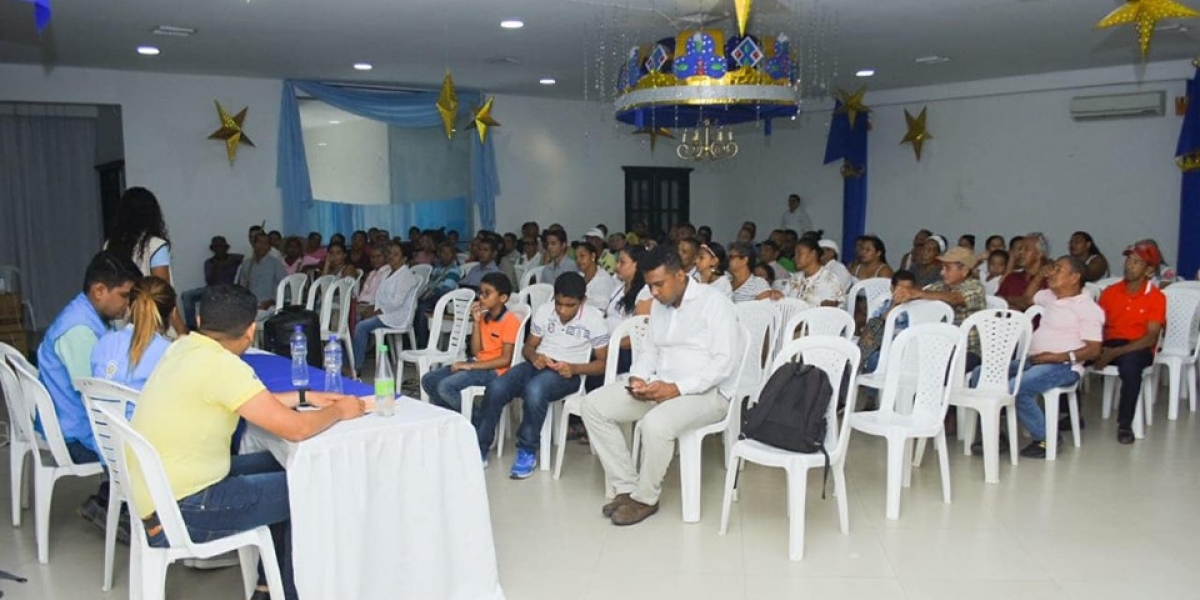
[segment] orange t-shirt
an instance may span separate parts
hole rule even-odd
[[[1126,281],[1120,281],[1103,290],[1098,302],[1105,313],[1104,339],[1137,340],[1145,335],[1149,322],[1156,322],[1165,325],[1166,313],[1166,297],[1154,284],[1148,281],[1143,289],[1133,293],[1129,293]]]
[[[482,336],[480,351],[476,357],[476,361],[482,362],[496,359],[502,355],[504,344],[515,344],[520,328],[521,320],[518,315],[506,309],[500,318],[494,321],[485,319],[479,323],[477,334]],[[495,369],[498,375],[502,375],[508,370],[507,366]]]

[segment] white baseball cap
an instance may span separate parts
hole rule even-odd
[[[840,255],[840,250],[838,244],[834,240],[828,239],[821,239],[818,243],[818,247],[832,249],[834,253]]]
[[[604,240],[607,236],[598,228],[593,228],[589,230],[584,234],[585,238],[591,237],[595,237]]]

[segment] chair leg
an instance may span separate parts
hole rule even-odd
[[[340,336],[342,342],[344,347],[344,355],[347,359],[351,372],[357,376],[359,366],[355,364],[352,340],[347,336]]]
[[[634,427],[632,435],[632,446],[631,451],[632,461],[635,466],[639,466],[641,456],[640,452],[641,442],[641,431],[640,420]]]
[[[551,458],[553,450],[554,434],[554,424],[556,420],[556,415],[561,414],[562,410],[562,402],[556,402],[551,403],[544,420],[540,435],[539,460],[539,470],[543,471],[547,471],[551,469]]]
[[[1074,391],[1067,393],[1068,399],[1068,404],[1071,422],[1074,446],[1079,448],[1081,444],[1080,410],[1079,407],[1078,394]]]
[[[53,490],[56,478],[51,469],[39,468],[35,463],[34,467],[35,509],[35,527],[38,559],[41,564],[48,564],[48,536]]]
[[[1144,407],[1145,426],[1153,425],[1153,418],[1154,406],[1157,399],[1158,379],[1159,370],[1156,365],[1152,365],[1150,369],[1150,375],[1143,374],[1141,388],[1141,396]]]
[[[887,478],[885,515],[888,520],[897,520],[899,516],[901,488],[903,484],[903,475],[905,463],[909,463],[906,459],[907,439],[888,436],[887,441]]]
[[[1187,380],[1189,405],[1190,412],[1194,413],[1197,409],[1197,364],[1191,363],[1186,366],[1184,376]]]
[[[255,546],[243,546],[237,550],[239,558],[244,594],[247,600],[253,595],[257,584],[257,566],[259,557]]]
[[[165,587],[168,564],[165,552],[157,551],[143,551],[140,562],[140,578],[139,583],[143,600],[165,600]]]
[[[1046,460],[1051,461],[1056,460],[1057,452],[1057,440],[1058,436],[1057,432],[1059,417],[1059,394],[1055,393],[1047,393],[1042,395],[1044,408],[1046,432],[1045,442],[1046,448]],[[1010,440],[1010,445],[1015,444],[1016,439]]]
[[[1168,420],[1174,421],[1178,418],[1180,394],[1180,387],[1182,376],[1182,365],[1176,362],[1172,362],[1167,365],[1169,388],[1169,397]]]
[[[10,492],[12,520],[13,527],[19,527],[21,523],[22,497],[22,485],[24,476],[25,452],[23,444],[16,441],[14,437],[10,442]]]
[[[839,519],[840,530],[843,535],[848,535],[849,531],[848,504],[848,493],[846,482],[844,467],[844,463],[840,463],[832,467],[834,478],[834,492],[836,496]]]
[[[1145,391],[1143,386],[1143,393],[1139,395],[1136,405],[1132,426],[1133,432],[1136,439],[1144,439],[1146,422],[1145,421]]]
[[[726,473],[722,506],[722,514],[719,529],[719,535],[725,535],[727,532],[732,500],[734,495],[736,480],[738,473],[736,468],[726,469]],[[731,460],[736,462],[740,459],[734,453]]]
[[[921,466],[926,448],[926,439],[922,438],[915,441],[915,448],[912,466],[918,468]]]
[[[571,412],[566,409],[566,402],[570,402],[571,398],[563,401],[563,409],[555,424],[557,431],[555,436],[559,441],[556,452],[556,458],[553,473],[553,479],[558,480],[561,476],[562,467],[565,455],[566,440],[568,432],[568,428]]]
[[[958,432],[958,436],[962,443],[963,451],[964,456],[971,456],[971,449],[976,433],[977,421],[976,410],[962,406],[957,406],[960,422]]]
[[[912,472],[913,463],[912,460],[914,452],[915,440],[908,438],[904,442],[902,471],[903,477],[903,487],[907,488],[911,486]]]
[[[680,470],[682,505],[682,521],[689,523],[699,522],[701,510],[700,504],[701,486],[701,439],[692,432],[688,432],[678,438],[678,443],[680,459]]]
[[[1109,376],[1103,376],[1102,395],[1102,419],[1106,420],[1110,419],[1114,395],[1116,391],[1114,383],[1117,378]]]
[[[1015,404],[1006,407],[1006,414],[1009,436],[1011,436],[1009,443],[1010,463],[1015,467],[1018,463],[1018,459],[1017,436],[1019,431],[1018,426],[1018,420],[1015,408]]]
[[[939,457],[944,503],[950,504],[952,500],[951,493],[951,484],[949,475],[948,448],[944,429],[937,434],[935,440]]]
[[[985,476],[985,483],[999,483],[999,438],[1000,432],[998,412],[990,410],[982,410],[980,414],[982,429],[982,439]]]
[[[107,505],[107,511],[105,529],[105,548],[103,581],[102,590],[107,592],[111,590],[113,577],[113,566],[115,555],[115,550],[120,511],[122,503],[120,499],[121,493],[115,482],[111,482],[109,499]]]
[[[497,433],[495,437],[495,441],[497,452],[497,458],[502,458],[505,439],[507,431],[508,422],[510,418],[510,410],[507,404],[503,409],[497,427]]]
[[[284,587],[272,538],[269,530],[264,527],[260,531],[258,549],[260,561],[262,565],[271,598],[284,598]]]
[[[431,364],[429,360],[423,357],[417,360],[417,379],[419,383],[423,378],[431,369]],[[424,403],[429,404],[430,400],[423,386],[418,385],[420,400]]]
[[[807,473],[805,469],[799,469],[797,473],[790,469],[786,469],[787,478],[789,515],[789,558],[793,561],[803,560],[804,548],[806,495],[807,481]]]

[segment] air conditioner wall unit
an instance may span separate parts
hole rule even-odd
[[[1081,121],[1158,116],[1163,116],[1165,112],[1166,91],[1154,91],[1137,93],[1091,96],[1081,96],[1073,98],[1071,102],[1071,116],[1074,120]]]

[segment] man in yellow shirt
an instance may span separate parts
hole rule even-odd
[[[206,288],[201,304],[197,332],[176,342],[168,349],[144,387],[132,424],[158,452],[192,540],[202,543],[267,524],[272,530],[287,600],[297,598],[292,577],[287,479],[280,465],[267,453],[230,456],[229,447],[240,417],[285,440],[300,441],[316,435],[338,421],[360,417],[365,407],[357,398],[321,393],[307,393],[307,401],[322,408],[308,413],[292,410],[300,401],[296,392],[276,395],[268,391],[249,366],[238,357],[250,347],[255,336],[257,300],[247,289],[230,285],[219,285]],[[136,461],[130,465],[134,508],[144,523],[151,546],[164,547],[167,541]],[[261,569],[258,589],[252,600],[269,599]]]

